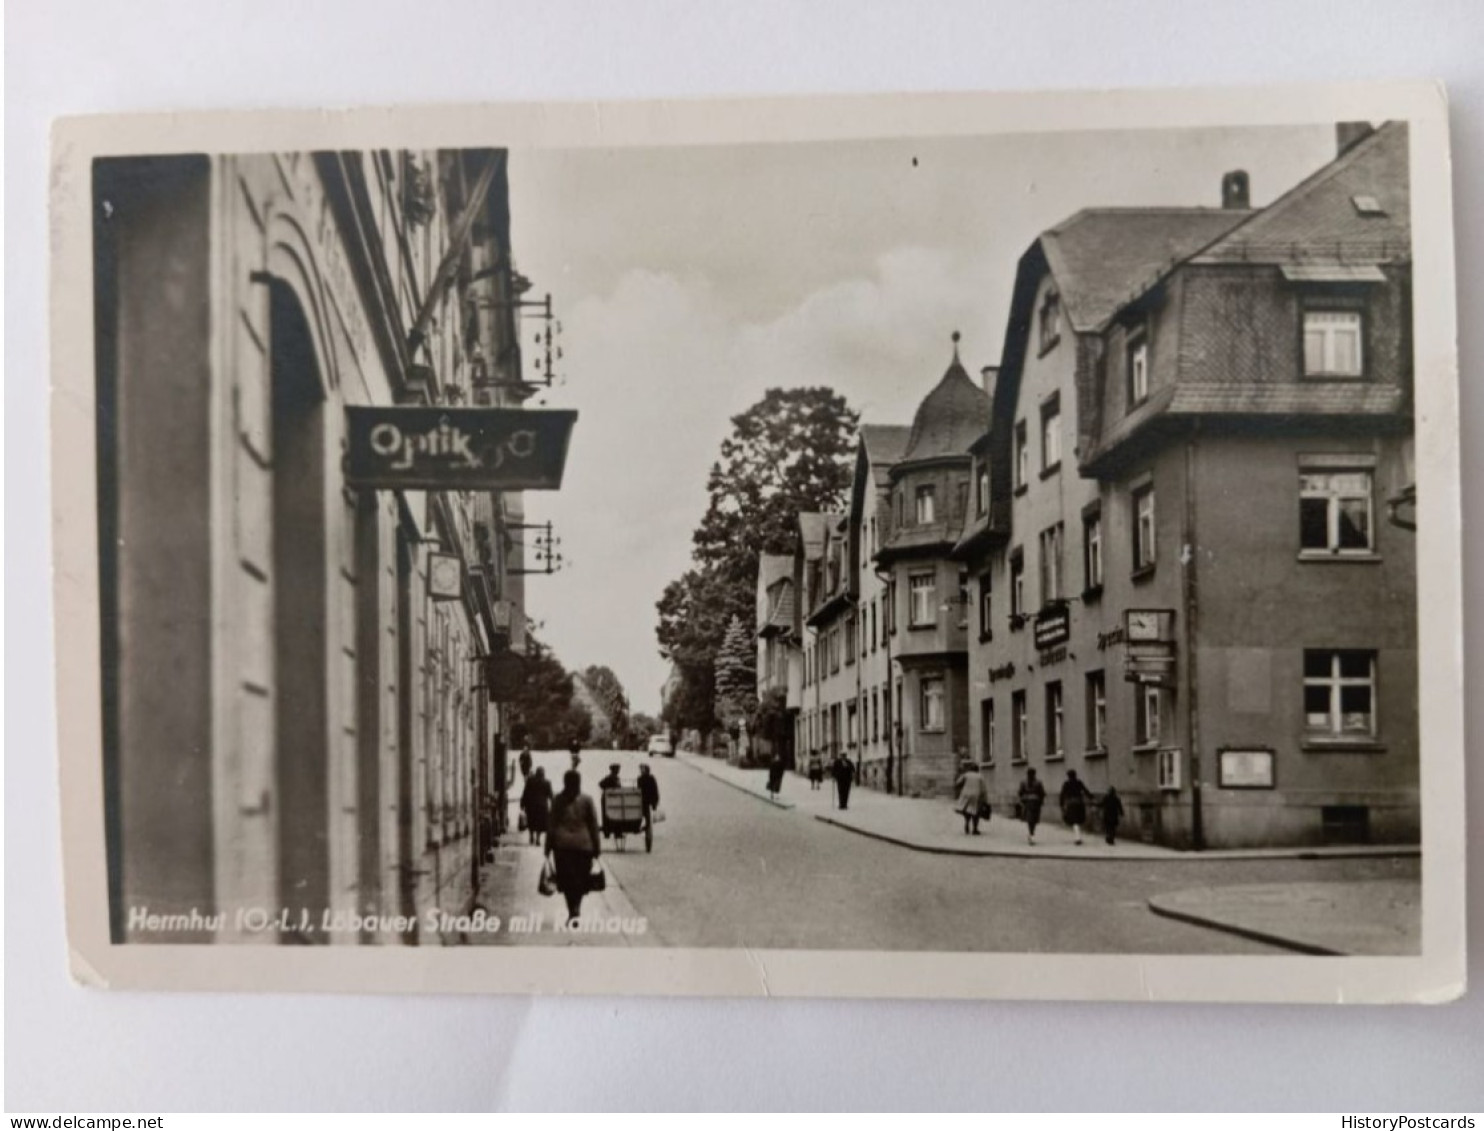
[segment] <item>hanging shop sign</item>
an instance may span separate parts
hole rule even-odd
[[[1066,604],[1056,604],[1042,610],[1037,617],[1034,626],[1034,641],[1037,650],[1046,650],[1065,643],[1070,639],[1070,607]]]
[[[428,554],[428,589],[430,598],[435,601],[459,600],[463,595],[464,570],[462,559],[455,555],[439,553]]]
[[[1218,785],[1224,789],[1271,789],[1275,787],[1274,751],[1270,748],[1223,748],[1218,751]]]
[[[381,490],[556,490],[561,485],[570,437],[577,415],[576,411],[469,407],[357,407],[346,408],[347,435],[346,476],[348,486]]]
[[[526,681],[526,668],[525,657],[516,652],[503,651],[484,657],[484,682],[491,702],[509,702],[517,698]]]

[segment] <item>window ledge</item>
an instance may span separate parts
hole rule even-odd
[[[1153,577],[1156,571],[1157,563],[1152,563],[1139,567],[1132,571],[1130,575],[1130,580],[1135,583],[1142,583]]]
[[[1037,359],[1044,357],[1056,347],[1060,341],[1060,335],[1058,334],[1038,346]]]
[[[1345,752],[1368,753],[1384,753],[1387,749],[1384,744],[1374,739],[1349,738],[1307,737],[1301,742],[1301,749],[1306,752]]]
[[[911,632],[933,631],[937,626],[935,621],[928,623],[909,624],[908,630]]]
[[[1056,762],[1061,762],[1065,760],[1065,752],[1048,753],[1043,760],[1047,763]]]
[[[990,642],[993,638],[993,633],[992,632],[982,632],[978,634],[978,641],[981,643],[985,643]]]
[[[1092,758],[1107,757],[1108,751],[1106,745],[1087,749],[1083,754],[1084,758]]]
[[[1138,754],[1143,754],[1156,753],[1160,748],[1158,741],[1150,743],[1143,743],[1134,745],[1131,749],[1131,753]]]
[[[1025,766],[1029,760],[1023,757],[1017,758],[1012,757],[1009,764],[1013,767]]]
[[[942,727],[928,727],[924,726],[919,728],[919,733],[926,734],[941,734],[946,732],[946,728]]]
[[[1028,490],[1028,484],[1022,483],[1013,488],[1013,494],[1018,497],[1026,494]]]
[[[1089,603],[1099,601],[1103,593],[1103,585],[1101,583],[1084,588],[1081,594],[1081,600],[1085,603]]]
[[[1377,564],[1383,560],[1381,555],[1372,551],[1354,552],[1319,550],[1301,550],[1296,559],[1301,562],[1371,564]]]
[[[1042,469],[1039,474],[1041,479],[1045,480],[1058,473],[1061,467],[1061,462],[1060,460]]]

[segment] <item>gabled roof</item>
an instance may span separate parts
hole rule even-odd
[[[838,512],[800,512],[798,519],[802,552],[806,560],[817,560],[822,556],[826,539],[827,529],[838,517]]]
[[[1065,312],[1075,332],[1092,332],[1104,326],[1122,306],[1142,293],[1174,266],[1213,242],[1254,214],[1250,210],[1199,208],[1086,208],[1041,235],[1039,242],[1054,276]]]
[[[968,449],[988,427],[990,416],[990,399],[987,393],[970,378],[960,362],[956,344],[953,359],[940,381],[919,404],[905,449],[898,463],[902,464],[951,456],[967,455]]]
[[[1246,262],[1288,264],[1334,263],[1355,266],[1410,258],[1410,208],[1407,123],[1393,121],[1380,127],[1193,258],[1194,263]]]

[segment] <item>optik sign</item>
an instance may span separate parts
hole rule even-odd
[[[554,490],[560,488],[571,432],[578,413],[570,410],[534,410],[503,408],[406,407],[350,407],[346,409],[348,441],[346,472],[348,486],[387,490]]]

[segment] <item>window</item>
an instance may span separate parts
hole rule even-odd
[[[981,640],[989,640],[992,636],[992,597],[991,574],[987,571],[979,578],[979,634]]]
[[[1046,731],[1047,739],[1046,756],[1048,760],[1062,758],[1065,753],[1063,738],[1064,734],[1064,718],[1062,685],[1060,681],[1054,681],[1046,684]]]
[[[1181,766],[1179,749],[1171,748],[1158,751],[1157,772],[1157,784],[1162,791],[1179,791],[1181,787]]]
[[[854,616],[852,615],[846,618],[844,629],[844,661],[847,666],[852,665],[855,661],[855,657],[857,628]]]
[[[1084,587],[1086,592],[1090,593],[1100,591],[1103,584],[1102,528],[1100,509],[1094,508],[1083,515],[1083,527]]]
[[[989,510],[990,479],[989,472],[987,465],[981,463],[977,468],[976,485],[976,514],[983,517]]]
[[[958,583],[958,592],[957,596],[958,612],[957,624],[959,628],[967,628],[969,616],[970,599],[968,574],[966,569],[960,569]]]
[[[942,731],[944,727],[945,712],[944,707],[944,680],[940,677],[925,677],[920,684],[920,729],[924,731]]]
[[[1055,346],[1059,338],[1058,328],[1059,320],[1059,296],[1055,290],[1047,290],[1041,305],[1039,317],[1039,350],[1043,354]]]
[[[1351,310],[1305,310],[1303,317],[1303,338],[1304,372],[1305,376],[1334,377],[1359,377],[1362,373],[1362,321],[1360,312]]]
[[[1106,749],[1106,685],[1104,673],[1100,671],[1086,673],[1086,684],[1087,737],[1089,750],[1101,751]]]
[[[846,744],[853,748],[857,742],[857,704],[852,701],[846,706]]]
[[[935,523],[935,488],[930,485],[917,487],[915,494],[916,506],[915,513],[916,521],[919,525]]]
[[[899,490],[896,494],[897,508],[898,512],[897,521],[898,526],[905,526],[905,495],[903,491]]]
[[[833,626],[830,631],[828,638],[829,644],[831,673],[837,673],[840,669],[840,626]]]
[[[1128,398],[1130,410],[1148,399],[1150,385],[1148,340],[1145,328],[1141,327],[1131,331],[1128,340],[1127,354]]]
[[[987,764],[993,763],[995,750],[995,718],[994,703],[992,698],[987,698],[981,701],[980,716],[981,761]]]
[[[1061,460],[1061,434],[1059,404],[1059,395],[1054,395],[1041,409],[1042,450],[1042,474],[1050,473],[1058,468]]]
[[[910,627],[933,626],[936,622],[935,599],[935,575],[931,573],[912,574],[909,579],[910,595]]]
[[[1019,491],[1026,488],[1029,477],[1029,453],[1026,421],[1016,423],[1014,436],[1015,452],[1015,489]]]
[[[1012,749],[1011,754],[1013,763],[1024,763],[1028,756],[1028,724],[1026,694],[1023,690],[1012,693]]]
[[[1136,744],[1142,746],[1153,746],[1159,743],[1161,731],[1161,718],[1162,696],[1159,687],[1151,685],[1137,685],[1135,711],[1136,717]]]
[[[1043,606],[1061,600],[1063,596],[1063,524],[1057,523],[1040,534],[1041,597]]]
[[[1011,555],[1009,564],[1010,572],[1010,615],[1012,619],[1012,627],[1018,627],[1019,618],[1025,617],[1024,576],[1023,552],[1018,548]]]
[[[1365,216],[1386,216],[1386,210],[1374,195],[1355,195],[1351,198],[1353,206],[1358,214]]]
[[[873,743],[879,740],[880,730],[879,692],[873,688],[869,705],[869,714],[871,722],[871,739]]]
[[[960,480],[956,488],[956,506],[953,519],[960,522],[968,513],[968,500],[969,484],[967,480]]]
[[[1369,470],[1300,469],[1300,543],[1302,551],[1327,554],[1368,553],[1373,550],[1373,477]]]
[[[896,582],[893,580],[888,582],[886,588],[885,603],[883,611],[883,630],[894,634],[896,630],[897,620],[896,614],[897,610],[895,603]]]
[[[1304,654],[1304,695],[1306,728],[1311,736],[1323,738],[1374,738],[1377,733],[1375,711],[1376,655],[1373,651],[1351,650],[1306,650]]]
[[[869,626],[872,652],[876,651],[879,645],[878,628],[878,598],[873,597],[870,605]]]
[[[1152,483],[1133,492],[1134,530],[1133,563],[1135,571],[1153,568],[1156,558],[1155,500]]]

